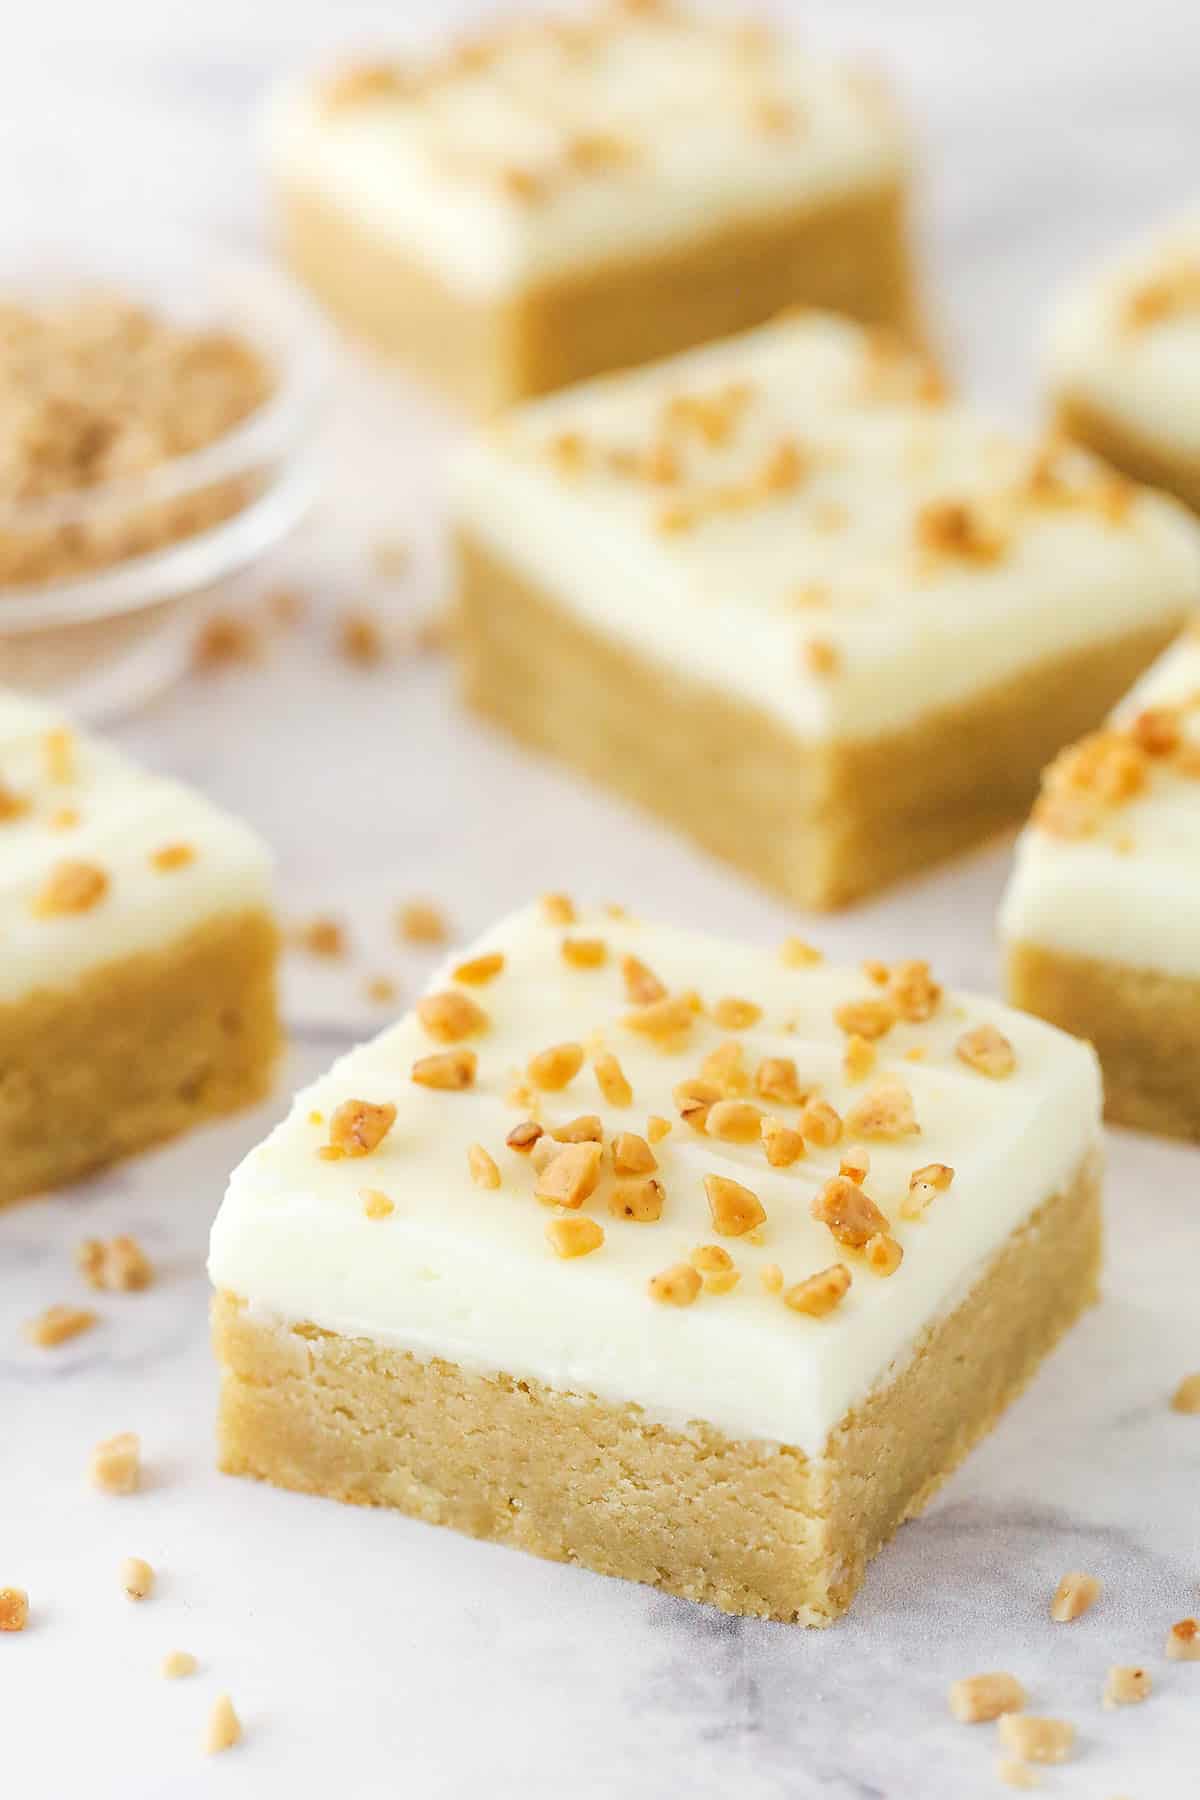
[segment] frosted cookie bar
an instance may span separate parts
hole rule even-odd
[[[1177,630],[1200,594],[1200,534],[1177,504],[1136,490],[1080,453],[1054,454],[1009,438],[944,398],[926,366],[878,334],[827,315],[806,315],[528,405],[478,440],[458,471],[457,514],[461,553],[459,646],[469,700],[511,731],[636,800],[752,875],[803,905],[837,906],[968,845],[1027,813],[1041,768],[1062,745],[1094,725]]]
[[[1064,752],[1046,773],[1042,794],[1018,846],[1016,865],[1001,914],[1011,1000],[1096,1044],[1104,1071],[1108,1117],[1118,1122],[1200,1142],[1200,637],[1194,627],[1151,670],[1116,711],[1111,725]]]
[[[440,976],[412,1015],[345,1058],[295,1101],[290,1117],[235,1171],[211,1237],[222,1468],[352,1502],[376,1505],[743,1613],[825,1625],[849,1605],[871,1556],[924,1504],[1097,1292],[1100,1077],[1088,1046],[997,1003],[945,994],[924,962],[833,970],[795,939],[779,954],[595,911],[580,917],[562,896],[501,922]]]
[[[0,689],[0,1204],[54,1186],[262,1095],[279,1046],[275,996],[276,932],[270,909],[269,854],[249,830],[186,788],[141,770],[102,742],[77,734],[50,708]]]
[[[599,6],[585,18],[533,18],[460,41],[431,63],[357,65],[286,91],[269,111],[268,151],[287,255],[295,268],[344,323],[376,346],[400,355],[467,405],[484,410],[743,328],[798,300],[907,330],[915,320],[905,215],[909,177],[906,137],[878,81],[819,59],[759,24],[695,16],[681,7],[641,3]]]
[[[1140,243],[1082,281],[1060,302],[1051,324],[1047,362],[1051,397],[1059,427],[1068,437],[1096,451],[1134,479],[1168,490],[1200,511],[1200,217],[1199,213]]]

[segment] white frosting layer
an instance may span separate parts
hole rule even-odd
[[[1185,978],[1200,978],[1200,775],[1182,773],[1167,759],[1150,761],[1145,789],[1110,812],[1096,836],[1069,840],[1031,822],[1018,841],[1015,867],[1001,912],[1001,929],[1006,941],[1027,943]],[[1192,702],[1181,719],[1182,739],[1200,754],[1200,638],[1194,632],[1182,637],[1136,685],[1114,716],[1116,723],[1128,722],[1147,708]]]
[[[470,1092],[431,1092],[408,1079],[412,1061],[436,1048],[413,1015],[353,1052],[296,1100],[289,1118],[235,1170],[211,1237],[210,1278],[264,1313],[617,1402],[633,1402],[669,1425],[705,1419],[735,1438],[767,1439],[817,1452],[848,1409],[903,1362],[922,1330],[965,1296],[997,1249],[1043,1200],[1068,1183],[1099,1137],[1099,1079],[1091,1048],[992,1000],[946,997],[929,1023],[896,1025],[880,1044],[879,1072],[898,1073],[911,1088],[922,1133],[897,1143],[872,1143],[867,1190],[889,1216],[905,1260],[892,1278],[876,1277],[809,1215],[811,1196],[838,1168],[839,1149],[814,1150],[787,1170],[768,1167],[760,1145],[717,1142],[677,1120],[671,1089],[731,1034],[700,1017],[689,1048],[669,1056],[629,1030],[619,956],[632,951],[675,993],[695,986],[709,1004],[730,994],[760,1003],[764,1017],[740,1035],[750,1071],[763,1056],[787,1056],[843,1112],[874,1083],[847,1084],[833,1007],[848,998],[878,994],[863,974],[824,967],[788,968],[772,952],[595,913],[566,933],[603,936],[611,952],[603,968],[569,968],[558,950],[563,933],[531,908],[495,926],[468,954],[502,950],[507,965],[489,986],[469,990],[490,1014]],[[656,1152],[666,1197],[661,1221],[637,1225],[608,1215],[605,1182],[585,1207],[607,1232],[599,1251],[566,1263],[551,1253],[528,1159],[504,1147],[505,1134],[526,1113],[508,1098],[531,1053],[566,1040],[614,1051],[634,1091],[630,1108],[604,1103],[588,1063],[565,1091],[541,1097],[547,1128],[596,1111],[608,1137],[622,1128],[644,1133],[650,1112],[676,1121]],[[724,1242],[742,1273],[738,1289],[680,1310],[649,1299],[648,1278],[707,1243]],[[368,1157],[326,1162],[318,1154],[332,1110],[349,1098],[395,1103],[399,1116],[380,1147]],[[822,1321],[799,1315],[762,1289],[759,1273],[774,1262],[791,1284],[841,1259],[854,1264],[852,1288],[838,1310]],[[714,1238],[702,1183],[707,1172],[728,1175],[756,1191],[768,1215],[761,1242]],[[952,1053],[965,1027],[994,1020],[1016,1048],[1016,1073],[990,1080]],[[904,1223],[897,1210],[913,1170],[933,1160],[950,1164],[956,1175],[920,1223]],[[466,1149],[478,1140],[502,1168],[500,1189],[478,1189],[468,1178]],[[391,1217],[367,1218],[361,1194],[369,1186],[394,1200]]]
[[[739,50],[731,26],[677,18],[611,18],[570,39],[552,26],[526,26],[501,37],[483,67],[449,66],[415,83],[413,93],[328,105],[318,82],[278,94],[268,116],[268,154],[277,178],[313,189],[471,294],[504,295],[543,278],[666,247],[721,227],[877,185],[900,174],[905,154],[897,122],[866,84],[782,40]],[[629,150],[629,162],[611,167],[570,168],[571,146],[586,138],[616,138]],[[535,199],[505,192],[504,172],[520,172],[539,186]]]
[[[1050,382],[1057,393],[1078,398],[1155,445],[1183,458],[1200,458],[1200,212],[1139,243],[1068,291],[1053,314],[1048,335],[1047,362]],[[1140,324],[1129,321],[1129,305],[1140,291],[1185,266],[1195,271],[1196,295],[1191,303]]]
[[[1035,503],[1022,497],[1032,451],[957,407],[920,404],[917,368],[902,358],[883,362],[877,338],[847,322],[810,313],[630,373],[603,378],[524,407],[472,447],[460,466],[457,509],[462,525],[559,604],[639,655],[766,710],[804,738],[876,736],[985,690],[1043,661],[1157,622],[1179,622],[1200,596],[1200,532],[1181,506],[1144,492],[1118,518],[1086,500],[1106,479],[1086,456],[1062,458],[1064,480],[1082,495],[1078,504]],[[632,478],[611,465],[662,440],[664,409],[674,395],[714,394],[743,382],[751,391],[728,441],[716,445],[677,432],[683,479],[670,487]],[[796,443],[805,467],[797,486],[735,509],[714,510],[689,530],[665,531],[657,525],[665,506],[751,478],[776,446]],[[929,554],[917,548],[917,516],[929,502],[964,499],[998,524],[1004,548],[994,561]],[[815,639],[833,648],[838,665],[830,675],[807,667],[804,647]],[[583,444],[582,457],[566,467],[546,451],[564,433]]]
[[[270,903],[271,863],[267,850],[251,831],[184,786],[147,773],[101,742],[72,733],[68,779],[53,779],[47,753],[47,733],[64,728],[64,719],[49,707],[0,688],[0,797],[14,797],[26,809],[14,816],[0,816],[0,1003],[19,1000],[39,990],[66,987],[89,971],[123,956],[163,946],[213,916]],[[98,903],[79,913],[40,914],[34,903],[57,867],[66,862],[88,863],[106,874],[109,886]],[[186,845],[196,853],[190,862],[167,870],[154,866],[154,853],[173,845]]]

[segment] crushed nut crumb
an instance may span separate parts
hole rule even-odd
[[[452,971],[453,979],[467,986],[482,986],[490,982],[503,970],[505,963],[504,953],[499,952],[483,954],[460,963]]]
[[[652,1299],[660,1303],[680,1307],[691,1306],[701,1292],[702,1282],[700,1274],[688,1263],[678,1263],[652,1277],[648,1284],[648,1291]]]
[[[25,1324],[24,1334],[29,1342],[39,1348],[56,1347],[78,1336],[95,1326],[99,1316],[92,1310],[65,1304],[53,1304]]]
[[[667,989],[655,974],[636,956],[625,954],[621,960],[621,969],[627,998],[632,1005],[645,1006],[667,998]]]
[[[560,1143],[603,1142],[603,1126],[599,1115],[581,1115],[551,1130],[551,1137]]]
[[[1177,1622],[1170,1628],[1165,1647],[1165,1654],[1170,1660],[1200,1661],[1200,1620],[1190,1616]]]
[[[999,1079],[1012,1075],[1016,1067],[1016,1056],[1012,1045],[994,1024],[986,1023],[963,1034],[955,1044],[955,1054],[960,1060],[988,1077]]]
[[[1193,1415],[1200,1414],[1200,1372],[1189,1374],[1182,1379],[1172,1395],[1171,1408],[1176,1412]]]
[[[1144,1702],[1152,1692],[1152,1681],[1148,1670],[1141,1666],[1126,1666],[1114,1665],[1108,1670],[1103,1695],[1103,1704],[1108,1708]]]
[[[436,1040],[443,1043],[455,1043],[484,1031],[490,1023],[487,1013],[470,997],[455,990],[447,990],[442,992],[426,995],[417,1004],[417,1015],[424,1029]]]
[[[890,1001],[881,998],[852,1001],[841,1004],[834,1010],[834,1019],[839,1028],[848,1035],[874,1041],[887,1034],[896,1022],[896,1010]]]
[[[965,1723],[990,1722],[1003,1716],[1019,1714],[1026,1705],[1026,1694],[1023,1686],[1015,1676],[1005,1671],[962,1678],[952,1684],[948,1693],[949,1706],[954,1718]]]
[[[313,955],[331,959],[343,958],[348,952],[348,939],[344,928],[340,922],[330,917],[322,916],[313,919],[297,928],[293,937],[297,947]]]
[[[76,1265],[89,1285],[98,1290],[123,1291],[140,1291],[151,1285],[154,1273],[151,1261],[135,1238],[128,1235],[119,1235],[110,1240],[85,1239],[78,1245],[75,1255]]]
[[[429,901],[414,900],[402,904],[396,912],[396,931],[401,940],[410,944],[437,945],[444,943],[449,935],[449,927],[444,911]]]
[[[872,1272],[883,1278],[889,1277],[897,1271],[903,1259],[903,1249],[895,1239],[886,1233],[878,1233],[869,1238],[864,1247],[864,1257]]]
[[[796,968],[813,966],[824,962],[824,953],[800,937],[792,936],[784,940],[780,952],[781,959],[786,966]]]
[[[593,1059],[593,1071],[604,1100],[613,1107],[629,1107],[633,1101],[633,1092],[616,1056],[605,1051]]]
[[[763,1119],[762,1111],[751,1102],[741,1100],[719,1099],[708,1110],[705,1125],[707,1135],[725,1141],[743,1143],[759,1141]]]
[[[811,1090],[801,1087],[793,1058],[771,1057],[762,1060],[755,1071],[754,1086],[760,1097],[782,1105],[800,1105],[808,1098]]]
[[[1075,1728],[1069,1721],[1033,1716],[1015,1711],[1004,1711],[998,1719],[998,1731],[1002,1744],[1021,1761],[1039,1763],[1063,1763],[1069,1758],[1075,1740]]]
[[[527,1066],[527,1074],[537,1089],[552,1092],[562,1091],[578,1073],[584,1061],[584,1049],[579,1043],[563,1043],[549,1048],[532,1056]]]
[[[564,1259],[572,1259],[589,1254],[601,1247],[605,1240],[605,1232],[598,1222],[583,1214],[566,1217],[557,1217],[548,1221],[545,1227],[545,1236],[557,1255]]]
[[[604,965],[608,957],[608,947],[605,941],[599,938],[566,938],[561,941],[560,950],[563,958],[571,967],[593,969]]]
[[[751,1190],[727,1177],[711,1174],[704,1176],[704,1185],[714,1228],[720,1236],[742,1236],[766,1222],[767,1215],[757,1195]]]
[[[648,1037],[661,1049],[667,1052],[682,1049],[690,1037],[696,1020],[696,1010],[689,995],[681,994],[664,998],[639,1007],[624,1016],[624,1024],[630,1029]]]
[[[579,1208],[596,1187],[603,1157],[603,1145],[592,1140],[566,1146],[553,1155],[539,1173],[534,1189],[535,1197],[544,1204],[556,1204],[573,1210]]]
[[[723,1247],[714,1244],[695,1247],[689,1254],[688,1260],[700,1275],[705,1293],[722,1294],[730,1292],[738,1285],[740,1275],[731,1256]]]
[[[768,1263],[761,1268],[759,1276],[761,1287],[769,1294],[781,1294],[784,1284],[784,1276],[782,1268],[777,1263]]]
[[[27,1591],[14,1587],[1,1587],[0,1592],[0,1632],[18,1632],[25,1629],[28,1619],[29,1605]]]
[[[361,1191],[364,1213],[369,1219],[378,1220],[391,1216],[395,1210],[394,1203],[386,1193],[379,1189],[368,1188]]]
[[[1066,1573],[1060,1580],[1050,1603],[1051,1618],[1055,1622],[1070,1622],[1080,1617],[1094,1605],[1101,1592],[1101,1584],[1098,1579],[1084,1572],[1074,1571]]]
[[[195,1672],[198,1665],[196,1657],[187,1651],[173,1650],[165,1656],[161,1665],[161,1673],[165,1679],[177,1679],[189,1676]]]
[[[173,843],[164,846],[153,852],[150,858],[151,865],[160,872],[172,872],[191,865],[196,859],[197,853],[195,847],[186,843]]]
[[[839,1306],[853,1281],[849,1269],[839,1263],[808,1277],[785,1290],[782,1297],[785,1305],[790,1309],[810,1317],[818,1318],[825,1317]]]
[[[148,1597],[154,1588],[155,1572],[143,1558],[129,1557],[123,1561],[120,1571],[120,1580],[122,1588],[129,1599],[139,1601]]]
[[[768,1164],[772,1167],[783,1168],[789,1167],[806,1155],[805,1142],[800,1132],[769,1116],[764,1116],[761,1121],[760,1134]]]
[[[661,1184],[654,1176],[644,1175],[615,1181],[608,1202],[608,1209],[614,1216],[637,1222],[654,1222],[661,1218],[664,1201],[664,1192]]]
[[[655,1170],[659,1165],[647,1141],[636,1133],[623,1132],[614,1139],[612,1146],[612,1160],[615,1173],[623,1175],[647,1174]]]
[[[889,1226],[888,1219],[859,1186],[845,1177],[837,1176],[826,1182],[810,1202],[810,1214],[817,1222],[825,1224],[837,1241],[861,1250],[878,1234],[887,1234]]]
[[[105,871],[95,865],[81,861],[66,861],[57,865],[34,899],[33,910],[38,917],[48,917],[81,914],[94,909],[104,898],[110,886],[109,878]]]
[[[843,1132],[842,1118],[828,1102],[815,1098],[806,1103],[799,1119],[799,1128],[806,1142],[821,1148],[831,1147],[839,1141]]]
[[[513,1127],[507,1135],[505,1141],[508,1147],[522,1154],[528,1154],[543,1135],[543,1127],[534,1120],[525,1120]]]
[[[414,1083],[435,1089],[450,1091],[460,1091],[471,1086],[474,1082],[477,1066],[477,1057],[473,1050],[461,1047],[452,1051],[434,1054],[417,1060],[412,1066],[411,1078]]]
[[[712,1009],[712,1016],[716,1024],[727,1030],[740,1030],[750,1028],[762,1018],[762,1008],[750,1001],[736,996],[728,996],[717,1001]]]
[[[565,893],[548,893],[541,898],[541,909],[544,920],[549,923],[559,925],[573,925],[577,919],[577,912],[573,902]]]
[[[913,1172],[910,1178],[908,1192],[900,1203],[900,1216],[907,1220],[922,1220],[928,1208],[938,1194],[947,1190],[953,1180],[954,1170],[946,1164],[931,1163]]]
[[[218,1754],[233,1748],[241,1741],[243,1734],[242,1726],[229,1696],[222,1693],[214,1703],[209,1718],[205,1741],[206,1754]]]
[[[358,1099],[348,1099],[337,1107],[329,1121],[329,1147],[345,1157],[362,1157],[374,1152],[392,1128],[396,1117],[396,1106],[390,1102],[374,1103]]]
[[[845,1115],[845,1129],[857,1136],[889,1141],[920,1133],[912,1093],[900,1079],[891,1075],[881,1081]]]
[[[659,1143],[671,1132],[672,1126],[670,1121],[658,1115],[648,1115],[646,1135],[648,1142],[652,1145]]]
[[[876,1047],[868,1038],[852,1034],[847,1040],[843,1054],[843,1072],[848,1082],[855,1083],[865,1079],[874,1069],[877,1059]]]
[[[140,1473],[140,1440],[136,1433],[124,1432],[97,1444],[92,1451],[89,1464],[89,1478],[93,1486],[103,1492],[114,1495],[126,1495],[137,1489]]]

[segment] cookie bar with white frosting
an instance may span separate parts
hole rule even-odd
[[[1200,211],[1155,232],[1078,281],[1058,304],[1051,322],[1047,352],[1047,377],[1059,427],[1068,437],[1096,451],[1133,478],[1167,490],[1200,511]]]
[[[0,1203],[51,1187],[262,1094],[279,1046],[274,980],[277,932],[271,915],[269,854],[251,831],[187,788],[144,771],[103,742],[78,733],[53,709],[9,690],[0,690]]]
[[[1200,1142],[1200,630],[1193,627],[1152,668],[1116,711],[1110,725],[1064,752],[1046,773],[1043,791],[1018,847],[1016,864],[1001,914],[1011,1000],[1094,1042],[1104,1070],[1108,1115],[1119,1122]]]
[[[222,1368],[219,1449],[224,1469],[411,1515],[739,1611],[823,1625],[849,1604],[869,1558],[922,1505],[1094,1294],[1098,1259],[1099,1076],[1092,1051],[1071,1037],[993,1002],[945,992],[924,961],[835,970],[798,939],[771,951],[642,922],[615,908],[586,912],[557,895],[502,922],[445,967],[411,1015],[337,1063],[233,1174],[211,1238],[216,1344]]]
[[[1042,767],[1060,747],[1096,724],[1177,630],[1200,595],[1200,531],[1178,503],[1137,489],[1080,452],[1050,450],[1010,437],[946,398],[926,364],[879,334],[826,314],[801,314],[640,370],[600,379],[529,404],[477,439],[459,468],[456,507],[461,549],[461,653],[469,699],[517,735],[628,795],[777,890],[807,905],[837,906],[1025,817]]]
[[[462,39],[431,61],[359,63],[278,94],[267,122],[268,154],[288,256],[340,319],[377,346],[396,352],[469,405],[486,410],[613,367],[624,366],[754,324],[791,301],[818,304],[907,330],[915,321],[905,215],[909,177],[906,135],[878,78],[830,63],[756,22],[702,16],[678,5],[601,3],[583,17],[531,17]]]

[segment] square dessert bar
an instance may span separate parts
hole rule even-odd
[[[249,830],[188,789],[139,769],[109,746],[76,733],[49,707],[0,689],[0,1204],[58,1185],[263,1094],[280,1043],[275,996],[277,936],[270,909],[269,855]]]
[[[331,311],[371,344],[399,355],[471,408],[485,411],[611,368],[637,363],[757,323],[791,301],[819,305],[908,331],[916,323],[905,215],[909,177],[906,137],[877,78],[829,64],[755,24],[694,16],[673,4],[635,4],[602,5],[585,18],[527,20],[463,41],[426,66],[379,63],[349,68],[279,96],[268,121],[268,146],[287,256]]]
[[[1025,816],[1048,758],[1101,718],[1178,629],[1200,594],[1200,532],[1176,503],[1137,491],[1078,452],[1052,453],[1010,439],[944,399],[927,366],[877,333],[826,315],[802,315],[629,374],[602,379],[519,409],[466,454],[458,482],[462,658],[468,699],[515,734],[612,786],[796,902],[824,908],[845,903]]]
[[[1200,512],[1200,213],[1141,242],[1080,283],[1060,302],[1051,324],[1047,360],[1048,382],[1058,425],[1067,437],[1094,450],[1132,478],[1172,492]]]
[[[1012,1002],[1092,1041],[1104,1071],[1107,1114],[1116,1122],[1200,1142],[1200,628],[1192,628],[1150,671],[1117,710],[1110,726],[1064,752],[1047,771],[1041,797],[1021,841],[1001,916]]]
[[[873,1554],[922,1507],[1096,1293],[1099,1247],[1099,1073],[1090,1047],[999,1004],[946,994],[921,961],[837,971],[796,939],[775,953],[639,922],[611,908],[581,916],[558,895],[501,923],[441,975],[413,1014],[340,1061],[233,1175],[211,1239],[222,1468],[347,1501],[374,1505],[739,1612],[821,1626],[846,1609]]]

